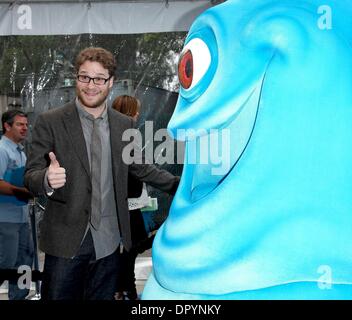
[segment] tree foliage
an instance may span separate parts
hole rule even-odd
[[[118,65],[116,78],[121,79],[128,78],[145,85],[163,88],[173,91],[177,91],[176,71],[177,56],[181,50],[186,35],[183,31],[178,33],[159,33],[128,35],[100,35],[90,34],[54,36],[0,36],[0,94],[5,94],[9,96],[19,96],[23,90],[30,90],[34,94],[44,89],[49,89],[62,86],[67,79],[73,79],[75,75],[74,60],[79,51],[88,46],[98,46],[108,49],[115,55]]]

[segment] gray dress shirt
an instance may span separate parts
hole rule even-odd
[[[114,190],[112,170],[112,162],[110,140],[110,131],[108,118],[107,107],[105,109],[101,116],[100,132],[102,147],[101,178],[101,221],[99,229],[95,230],[89,223],[87,229],[91,231],[97,260],[105,257],[113,253],[118,248],[120,241],[120,236],[117,215],[117,211]],[[86,145],[89,162],[91,162],[90,155],[91,133],[92,135],[94,117],[83,109],[83,108],[77,98],[76,101],[76,105],[81,123]]]

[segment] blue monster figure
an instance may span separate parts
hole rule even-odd
[[[186,142],[186,158],[180,185],[171,207],[168,219],[157,234],[153,248],[153,272],[147,283],[142,298],[150,299],[352,299],[352,28],[352,3],[348,0],[328,0],[323,7],[320,0],[231,0],[210,9],[198,17],[190,29],[179,63],[180,92],[178,102],[168,128],[173,136]],[[222,161],[210,161],[213,155],[222,155]],[[209,161],[201,161],[204,153]]]

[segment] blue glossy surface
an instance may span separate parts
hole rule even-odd
[[[153,273],[143,292],[143,299],[351,299],[352,267],[352,55],[352,4],[347,0],[327,1],[332,18],[330,27],[328,13],[319,1],[274,1],[262,0],[242,1],[230,0],[203,13],[192,25],[186,43],[198,36],[208,45],[213,61],[202,79],[190,90],[181,89],[177,105],[168,128],[173,137],[186,141],[186,161],[195,156],[211,129],[226,129],[230,139],[217,152],[228,156],[221,174],[214,174],[215,163],[185,163],[179,188],[173,201],[168,218],[157,234],[153,247]],[[178,132],[179,129],[195,129],[196,143]]]

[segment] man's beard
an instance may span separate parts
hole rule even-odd
[[[109,94],[109,93],[108,89],[107,92],[102,92],[104,93],[99,95],[99,99],[94,102],[94,103],[91,101],[85,99],[85,97],[77,87],[76,89],[76,94],[79,100],[83,105],[84,106],[88,108],[96,108],[100,106],[104,103],[107,98]]]

